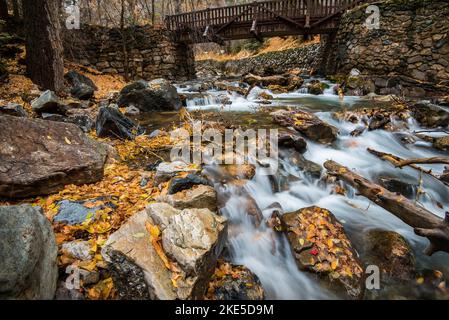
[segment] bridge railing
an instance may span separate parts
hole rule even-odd
[[[185,13],[167,16],[165,20],[166,25],[170,30],[202,29],[211,26],[225,25],[234,22],[251,22],[256,18],[259,22],[274,20],[275,15],[281,15],[289,18],[293,20],[298,19],[303,19],[306,17],[318,19],[323,18],[338,12],[342,8],[349,9],[361,3],[371,1],[353,0],[273,0],[269,1],[263,1],[217,8],[211,8]]]

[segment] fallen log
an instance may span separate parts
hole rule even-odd
[[[449,158],[445,157],[433,157],[429,158],[419,158],[407,159],[400,161],[399,162],[396,166],[401,168],[408,165],[413,164],[449,164]]]
[[[382,160],[388,161],[389,162],[396,167],[403,168],[406,165],[400,165],[403,164],[405,160],[399,157],[392,154],[382,152],[369,148],[366,150]],[[414,169],[422,172],[436,179],[441,182],[447,186],[449,186],[449,183],[443,180],[438,176],[434,174],[433,174],[432,170],[427,170],[418,166],[413,163],[408,163],[407,165]]]
[[[349,169],[333,161],[326,161],[324,167],[328,170],[330,174],[347,183],[353,187],[362,195],[393,214],[407,224],[414,228],[415,233],[420,236],[429,238],[430,244],[425,251],[426,255],[431,255],[436,252],[441,251],[449,253],[449,213],[446,213],[445,219],[441,218],[419,205],[399,194],[394,193],[382,187],[349,170]]]

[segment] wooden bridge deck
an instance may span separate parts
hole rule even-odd
[[[271,0],[224,7],[214,8],[168,16],[165,20],[167,28],[178,33],[179,41],[191,43],[214,42],[222,42],[226,40],[245,39],[254,37],[260,40],[265,37],[281,36],[305,34],[327,34],[336,30],[342,13],[364,3],[374,2],[370,0]]]

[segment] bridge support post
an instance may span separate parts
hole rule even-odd
[[[322,56],[322,61],[320,65],[320,69],[318,71],[323,74],[334,74],[336,71],[338,66],[336,64],[335,58],[336,42],[336,38],[337,32],[332,32],[334,33],[320,35],[321,52]]]

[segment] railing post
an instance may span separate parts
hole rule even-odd
[[[306,0],[306,17],[305,28],[309,28],[310,26],[310,14],[311,6],[311,2],[310,0]]]

